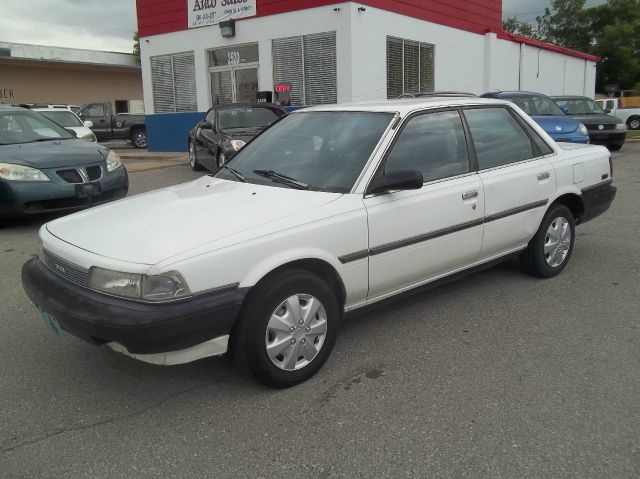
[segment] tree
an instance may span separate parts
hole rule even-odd
[[[140,46],[139,35],[137,31],[133,33],[133,39],[134,43],[133,48],[133,52],[132,52],[136,59],[137,64],[141,64],[140,55]]]
[[[589,26],[590,20],[588,10],[584,8],[585,0],[551,0],[551,8],[545,8],[543,15],[535,18],[538,25],[538,32],[541,39],[565,47],[583,51],[589,51],[591,47],[592,36]]]
[[[503,21],[503,25],[502,26],[504,31],[525,36],[531,38],[539,39],[538,34],[533,25],[527,22],[521,22],[515,17],[510,17]]]

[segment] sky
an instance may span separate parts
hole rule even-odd
[[[0,41],[112,51],[131,52],[133,44],[132,36],[137,27],[135,5],[135,0],[40,0],[35,2],[22,0],[1,0],[3,10],[0,14]],[[549,0],[503,0],[503,17],[517,16],[518,20],[533,22],[536,16],[542,14],[545,7],[550,4]],[[603,3],[606,0],[587,0],[587,6]]]

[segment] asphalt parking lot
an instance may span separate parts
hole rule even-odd
[[[628,143],[614,158],[614,179],[619,195],[608,213],[577,229],[576,247],[570,263],[561,276],[547,281],[523,275],[513,261],[463,279],[346,319],[333,353],[324,368],[310,381],[289,390],[270,390],[239,374],[227,358],[213,358],[182,366],[162,367],[140,363],[104,348],[98,348],[69,337],[62,341],[48,331],[21,288],[20,266],[38,250],[37,231],[43,219],[14,222],[0,227],[0,291],[0,476],[12,478],[306,477],[533,478],[640,478],[640,226],[640,142]],[[186,165],[131,174],[131,195],[198,177]]]

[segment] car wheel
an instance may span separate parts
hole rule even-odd
[[[635,116],[628,119],[627,124],[628,128],[632,130],[636,130],[640,129],[640,117]]]
[[[223,165],[227,163],[227,159],[226,155],[222,149],[221,148],[218,152],[217,159],[217,164],[218,168]]]
[[[239,367],[250,372],[261,382],[272,387],[288,387],[306,380],[312,376],[323,366],[330,354],[337,336],[340,317],[339,306],[334,292],[327,283],[317,276],[305,270],[291,269],[276,274],[258,284],[251,293],[232,335],[232,349],[235,360]]]
[[[550,278],[560,273],[566,266],[572,254],[575,236],[575,219],[570,209],[563,205],[558,204],[551,207],[547,212],[537,232],[528,245],[526,250],[520,255],[520,261],[523,268],[526,272],[537,277]]]
[[[133,144],[137,148],[142,149],[147,148],[148,144],[146,134],[146,130],[143,128],[139,128],[131,132],[131,140]]]
[[[200,164],[197,158],[197,154],[194,142],[193,141],[189,141],[189,163],[192,170],[197,171],[201,171],[203,168]]]

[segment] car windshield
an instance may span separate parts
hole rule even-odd
[[[509,97],[507,98],[531,116],[564,116],[565,114],[556,103],[553,102],[550,98],[543,96],[538,96],[530,95],[532,96],[519,95],[517,96]]]
[[[335,112],[300,112],[289,115],[257,137],[237,154],[228,165],[242,175],[251,183],[343,193],[349,192],[394,116],[390,113],[333,111]],[[226,167],[216,173],[215,177],[238,181],[239,177]]]
[[[21,110],[10,110],[8,111],[0,111],[0,144],[11,144],[26,143],[56,139],[66,139],[75,138],[73,135],[57,124],[44,116],[34,112]]]
[[[554,100],[559,106],[565,109],[569,115],[601,115],[605,113],[600,106],[593,100],[586,98],[559,98]]]
[[[217,116],[218,127],[223,130],[238,128],[259,128],[267,126],[276,121],[279,117],[274,111],[268,108],[234,108],[219,110]]]
[[[51,110],[52,111],[46,110],[48,111],[38,111],[38,112],[57,123],[59,125],[63,127],[72,127],[83,126],[83,122],[73,113],[69,111]]]

